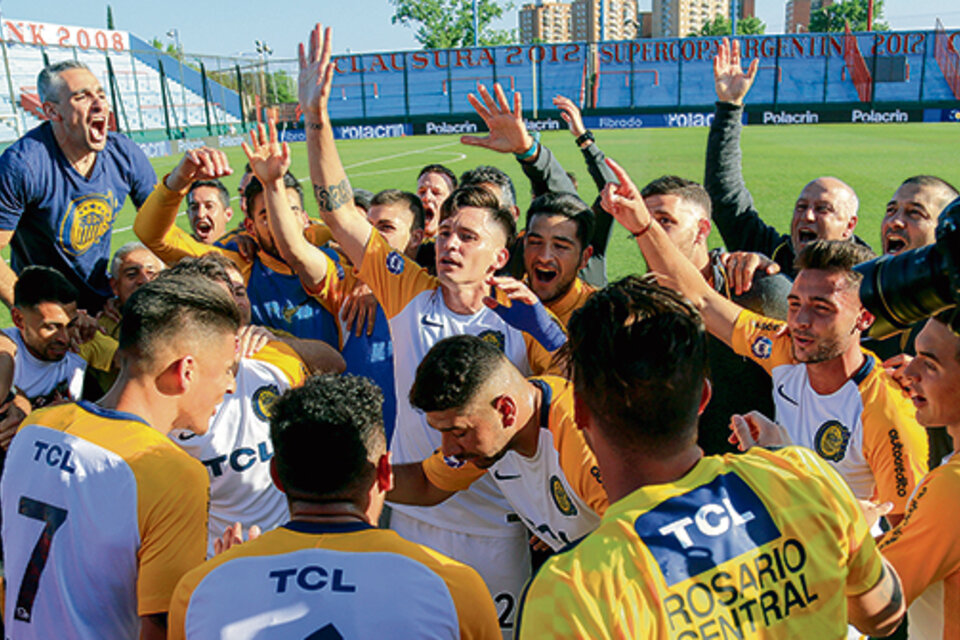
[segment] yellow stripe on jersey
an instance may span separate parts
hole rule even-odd
[[[376,229],[372,228],[359,272],[359,277],[370,287],[389,320],[400,313],[416,296],[425,291],[436,290],[439,286],[439,281],[424,269],[398,251],[392,248]]]
[[[930,631],[921,636],[927,638],[960,638],[960,545],[955,541],[960,524],[960,456],[954,456],[945,464],[931,471],[918,487],[907,508],[904,519],[881,539],[878,547],[899,573],[908,606],[917,603],[923,605],[924,619],[917,619],[915,607],[909,614],[911,631]]]
[[[294,349],[282,341],[272,340],[259,351],[253,355],[251,359],[268,363],[280,369],[287,379],[291,387],[301,386],[310,373],[307,366]]]
[[[462,640],[498,640],[502,639],[495,607],[483,581],[474,570],[427,547],[407,541],[392,531],[372,528],[346,533],[305,533],[282,527],[262,535],[258,538],[233,548],[211,559],[185,575],[177,587],[171,602],[168,632],[170,640],[185,639],[185,620],[191,596],[203,579],[220,566],[236,558],[280,555],[312,548],[358,553],[390,553],[404,556],[422,564],[439,576],[447,586],[456,608]],[[365,602],[364,606],[377,607],[377,602]],[[383,580],[390,580],[392,576],[383,576]]]
[[[92,412],[96,406],[70,403],[38,410],[23,421],[22,425],[36,425],[64,432],[92,443],[121,457],[133,473],[137,483],[138,524],[140,539],[137,585],[138,614],[142,616],[166,612],[175,586],[184,574],[201,563],[205,557],[207,540],[207,513],[209,497],[209,481],[207,472],[200,462],[192,458],[165,436],[136,419],[118,419],[113,411],[105,417]],[[77,552],[95,553],[95,542],[91,541],[91,549]]]
[[[745,309],[739,314],[732,333],[732,348],[738,354],[749,358],[756,362],[769,373],[777,366],[797,363],[793,357],[791,339],[783,330],[786,324],[778,320],[765,317]]]
[[[582,639],[744,637],[773,638],[846,637],[847,597],[870,589],[882,575],[882,561],[851,491],[835,471],[810,451],[792,446],[777,453],[755,448],[743,455],[704,458],[687,475],[673,483],[644,487],[610,506],[598,530],[567,551],[550,557],[528,586],[518,618],[517,638],[578,638]]]

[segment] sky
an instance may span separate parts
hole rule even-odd
[[[178,28],[182,46],[187,53],[235,55],[240,53],[254,55],[254,40],[264,40],[274,50],[273,58],[292,58],[296,56],[296,44],[305,37],[314,22],[319,21],[334,27],[334,53],[403,50],[420,48],[414,37],[414,29],[392,24],[393,6],[386,0],[273,0],[269,2],[250,0],[212,0],[207,2],[192,0],[111,0],[116,27],[128,31],[146,40],[158,37],[166,41],[165,32]],[[30,20],[75,26],[102,27],[106,25],[106,3],[74,0],[0,0],[0,9],[4,19]],[[885,0],[884,17],[893,29],[931,29],[938,17],[949,27],[960,27],[960,4],[955,0]],[[767,25],[767,33],[783,33],[785,0],[756,0],[757,14]],[[497,28],[517,28],[517,8],[507,12]],[[640,0],[640,10],[650,10],[651,0]]]

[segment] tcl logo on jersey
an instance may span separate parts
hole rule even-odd
[[[225,462],[234,472],[243,472],[249,469],[258,461],[264,463],[269,461],[274,456],[268,442],[264,441],[257,444],[257,448],[241,447],[235,450],[228,455],[223,455],[210,459],[200,461],[210,469],[213,478],[223,475]]]
[[[665,501],[635,520],[635,529],[658,563],[668,586],[700,574],[778,538],[780,534],[766,507],[753,490],[737,475],[729,473],[718,477],[708,484]]]

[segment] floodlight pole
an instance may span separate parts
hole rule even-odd
[[[730,18],[731,22],[731,36],[737,36],[738,7],[737,0],[731,0],[731,14]]]
[[[188,120],[183,69],[183,50],[179,38],[179,30],[174,28],[169,30],[166,35],[175,39],[175,45],[178,53],[179,71],[181,91],[183,122],[185,129],[189,126]]]
[[[473,45],[475,48],[479,46],[478,43],[479,20],[478,19],[478,0],[473,0]]]

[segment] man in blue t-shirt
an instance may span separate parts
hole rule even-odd
[[[13,288],[20,270],[29,265],[45,265],[60,270],[80,292],[79,307],[95,313],[112,294],[108,281],[111,233],[114,222],[128,195],[138,209],[148,197],[156,181],[155,172],[143,152],[128,138],[108,132],[110,109],[104,89],[86,65],[68,59],[46,67],[39,74],[37,84],[44,114],[48,121],[33,129],[7,149],[0,157],[0,249],[12,243],[12,258],[10,267],[0,260],[0,299],[9,307],[13,302]]]

